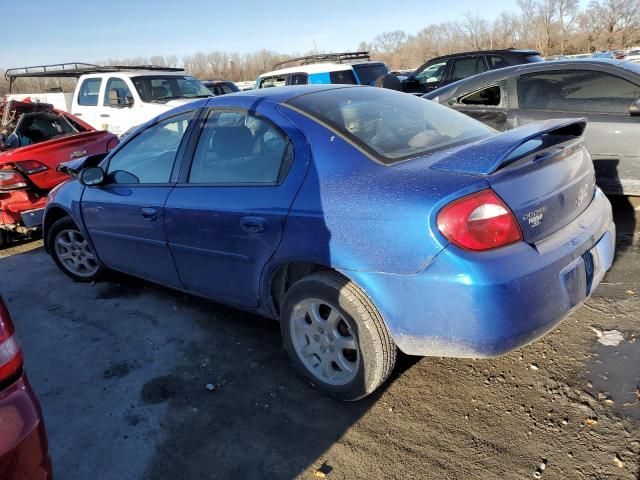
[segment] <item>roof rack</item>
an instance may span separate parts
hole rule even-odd
[[[184,68],[174,67],[165,67],[154,65],[139,65],[135,66],[115,65],[100,66],[98,65],[79,62],[64,63],[13,68],[6,70],[5,75],[5,79],[9,81],[9,93],[11,93],[12,85],[17,78],[77,78],[84,74],[97,73],[103,73],[123,71],[151,70],[154,71],[184,71]]]
[[[358,60],[370,60],[370,55],[368,51],[362,51],[358,52],[349,52],[337,53],[319,54],[293,58],[276,63],[272,69],[275,70],[284,65],[291,63],[301,62],[300,65],[305,65],[329,61],[339,63],[341,63]]]

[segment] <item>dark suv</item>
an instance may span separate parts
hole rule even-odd
[[[426,93],[445,85],[489,70],[493,70],[516,65],[543,61],[538,52],[534,50],[505,49],[507,50],[493,50],[459,53],[437,57],[428,61],[403,81],[403,91],[410,93]]]

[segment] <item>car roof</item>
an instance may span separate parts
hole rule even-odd
[[[177,72],[176,71],[148,70],[139,70],[135,71],[120,71],[106,72],[87,74],[83,77],[93,78],[97,77],[101,78],[109,76],[134,77],[147,76],[171,76],[188,77],[193,76],[185,71],[181,71]]]
[[[248,97],[264,99],[274,103],[283,103],[302,95],[319,92],[327,90],[331,90],[347,88],[375,88],[365,86],[345,84],[315,84],[311,85],[286,86],[248,90],[237,92],[225,95],[225,100],[233,97]],[[219,97],[214,97],[212,100]]]
[[[611,59],[593,58],[587,59],[567,59],[539,62],[512,66],[486,72],[455,82],[432,91],[423,96],[430,99],[441,96],[448,98],[450,93],[452,95],[460,91],[466,91],[476,88],[480,88],[492,82],[497,82],[527,72],[541,72],[555,70],[563,68],[577,68],[575,67],[602,69],[613,71],[617,69],[622,69],[640,77],[640,64],[628,61]]]
[[[262,78],[272,76],[283,75],[291,73],[305,73],[309,74],[351,70],[353,66],[360,65],[382,65],[382,62],[372,61],[368,61],[366,62],[340,63],[329,62],[295,66],[272,71],[262,74],[257,78]]]
[[[497,49],[495,50],[482,50],[456,53],[444,55],[432,58],[427,61],[430,62],[437,60],[445,59],[462,56],[484,54],[521,55],[527,56],[532,55],[540,55],[539,51],[527,49]]]

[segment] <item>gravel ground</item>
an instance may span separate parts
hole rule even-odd
[[[591,299],[543,340],[501,358],[482,360],[401,357],[393,377],[380,392],[358,403],[341,404],[318,395],[295,376],[282,350],[277,324],[253,315],[176,293],[123,275],[95,285],[74,283],[58,271],[38,242],[25,243],[0,252],[3,293],[14,316],[24,349],[29,376],[43,405],[56,477],[62,480],[97,478],[104,479],[315,478],[344,479],[363,478],[469,479],[518,478],[580,479],[607,478],[640,479],[640,248],[635,237],[639,204],[620,200],[615,203],[620,245],[614,266]],[[609,330],[618,330],[624,339],[614,347],[597,342],[610,337]]]

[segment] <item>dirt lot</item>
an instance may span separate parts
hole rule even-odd
[[[57,270],[37,241],[0,252],[1,289],[13,314],[24,347],[29,375],[43,405],[56,476],[60,480],[98,479],[320,478],[319,468],[329,479],[354,478],[519,478],[578,479],[611,478],[640,479],[640,247],[633,237],[640,212],[624,201],[616,203],[620,245],[614,266],[591,300],[542,341],[500,358],[482,361],[402,357],[393,378],[379,394],[355,404],[340,404],[320,396],[295,377],[281,348],[278,325],[247,313],[189,297],[121,275],[95,285],[74,283]],[[598,335],[615,328],[625,337],[617,347],[598,344]]]

